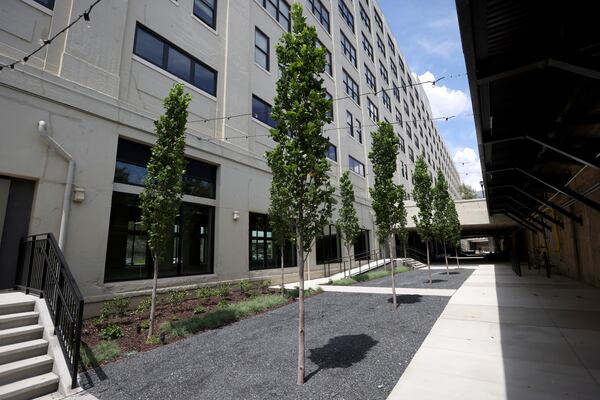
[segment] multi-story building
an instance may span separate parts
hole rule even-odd
[[[186,139],[187,164],[183,204],[173,234],[172,257],[160,267],[160,287],[195,285],[224,280],[258,278],[277,274],[278,250],[271,239],[266,218],[271,176],[263,154],[274,145],[267,132],[274,123],[270,117],[278,72],[275,48],[282,33],[290,29],[290,2],[283,0],[102,0],[91,12],[89,24],[82,20],[15,69],[5,68],[0,75],[0,224],[4,226],[0,256],[3,287],[11,286],[17,273],[18,241],[28,233],[54,232],[59,239],[74,275],[89,303],[120,293],[136,293],[150,288],[151,265],[137,203],[151,146],[155,139],[153,122],[162,111],[162,100],[174,82],[182,82],[192,95]],[[432,173],[441,168],[447,176],[452,194],[457,197],[458,175],[436,126],[425,95],[405,60],[375,0],[303,0],[307,22],[317,28],[320,44],[327,49],[328,66],[324,75],[325,85],[333,100],[333,123],[323,129],[330,141],[331,178],[335,185],[343,171],[350,170],[357,198],[356,205],[363,233],[353,249],[356,254],[376,248],[368,189],[374,180],[368,154],[376,121],[389,120],[401,139],[396,180],[411,192],[411,178],[415,157],[423,153]],[[93,0],[5,0],[0,3],[0,64],[21,59],[87,9]],[[317,242],[310,261],[314,274],[318,274],[324,261],[344,255],[332,224]],[[296,271],[291,245],[285,252],[288,274]]]

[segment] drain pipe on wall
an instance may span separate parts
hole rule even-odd
[[[70,154],[65,150],[63,146],[50,136],[47,121],[40,120],[38,123],[38,131],[41,136],[45,138],[52,148],[68,161],[68,166],[65,189],[64,191],[58,243],[60,249],[64,252],[64,247],[66,239],[66,235],[71,205],[71,194],[73,189],[73,185],[75,168],[75,162]]]

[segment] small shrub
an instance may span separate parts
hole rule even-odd
[[[196,291],[196,295],[198,299],[204,300],[209,298],[212,296],[212,292],[211,288],[203,287],[202,288],[198,288]]]
[[[242,280],[239,284],[241,292],[244,293],[246,293],[251,289],[252,285],[250,281],[246,280]]]
[[[159,336],[155,335],[148,337],[145,341],[146,344],[149,345],[157,345],[161,343]]]
[[[346,286],[355,284],[357,282],[353,279],[351,278],[341,278],[343,279],[339,279],[332,282],[333,285],[342,286]]]
[[[357,282],[361,282],[368,281],[369,279],[367,275],[361,274],[360,275],[356,275],[351,278]]]
[[[272,281],[269,279],[267,279],[260,282],[260,286],[259,287],[264,290],[267,290],[272,285]]]
[[[100,328],[105,324],[106,320],[104,316],[100,315],[100,316],[93,320],[93,325],[98,328]]]
[[[179,308],[187,298],[187,292],[186,292],[182,290],[177,290],[179,291],[174,291],[170,292],[168,299],[168,303],[174,307]]]
[[[81,349],[81,363],[85,369],[93,368],[98,366],[103,363],[114,360],[120,356],[121,350],[117,343],[109,341],[98,342],[98,344],[91,348],[82,342]]]
[[[229,284],[227,283],[223,283],[225,284],[220,285],[218,289],[217,288],[218,296],[223,297],[228,297],[230,294],[231,289]]]
[[[150,309],[152,300],[151,297],[147,297],[140,301],[140,302],[136,308],[135,311],[136,314],[139,315],[146,313]]]
[[[140,326],[142,330],[146,330],[149,329],[150,321],[148,320],[143,320],[140,324]]]
[[[218,307],[223,307],[228,305],[229,304],[228,300],[224,299],[223,298],[220,302],[219,300]]]
[[[201,306],[198,306],[193,309],[193,313],[196,314],[201,314],[206,312],[207,311],[206,307],[199,305]]]
[[[105,318],[109,316],[114,314],[121,315],[125,313],[128,309],[130,304],[130,299],[123,297],[115,297],[114,299],[107,301],[102,305],[101,312],[101,316],[105,317]]]
[[[122,329],[119,325],[113,324],[109,324],[111,325],[108,325],[100,331],[99,336],[101,339],[106,340],[114,340],[124,336],[124,334]]]

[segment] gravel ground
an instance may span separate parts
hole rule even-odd
[[[446,275],[446,269],[431,269],[432,279],[432,284],[429,284],[429,277],[427,268],[409,271],[395,275],[395,281],[396,287],[409,288],[455,289],[458,289],[470,275],[473,270],[471,269],[461,268],[460,270],[451,267],[449,270],[449,275]],[[391,287],[391,277],[383,278],[356,284],[362,286],[381,287]]]
[[[297,304],[293,304],[144,353],[136,354],[92,372],[81,373],[82,386],[100,399],[304,399],[385,399],[394,386],[448,301],[448,297],[434,296],[399,296],[400,307],[393,312],[390,305],[391,296],[378,294],[324,293],[306,300],[306,368],[307,382],[302,386],[296,386]]]

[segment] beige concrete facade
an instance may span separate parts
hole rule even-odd
[[[141,24],[218,72],[215,96],[184,81],[186,89],[192,96],[186,142],[186,156],[217,166],[216,199],[185,195],[184,201],[214,207],[213,274],[161,278],[159,284],[163,288],[200,285],[216,281],[278,276],[278,270],[249,271],[249,212],[266,213],[269,203],[270,172],[263,155],[273,144],[268,135],[268,126],[250,116],[226,118],[233,115],[250,113],[253,94],[272,104],[277,76],[275,45],[285,28],[263,7],[263,0],[217,0],[215,29],[194,16],[194,1],[104,0],[92,11],[90,28],[81,21],[22,66],[0,72],[0,176],[35,181],[35,190],[28,233],[53,232],[58,238],[68,164],[37,132],[38,121],[46,121],[49,134],[71,154],[75,163],[74,187],[85,190],[85,201],[71,204],[65,244],[65,256],[87,302],[99,301],[119,293],[138,294],[151,288],[149,279],[105,284],[104,273],[113,192],[140,193],[141,187],[114,182],[117,146],[119,137],[150,145],[155,141],[153,122],[162,111],[162,100],[177,77],[132,53],[137,23]],[[361,93],[371,92],[365,81],[365,64],[376,75],[378,88],[400,86],[400,103],[389,90],[392,113],[383,105],[381,95],[361,96],[360,105],[350,99],[334,101],[334,123],[325,130],[337,150],[337,162],[331,161],[331,178],[334,184],[348,167],[348,155],[365,164],[366,175],[351,174],[357,196],[356,205],[361,226],[370,231],[370,249],[378,247],[373,242],[373,224],[368,189],[373,177],[368,157],[372,121],[367,110],[367,97],[378,107],[380,120],[396,121],[395,108],[401,112],[403,121],[432,118],[427,98],[420,86],[401,88],[402,82],[415,82],[376,1],[344,0],[354,17],[354,34],[343,20],[337,0],[321,0],[329,14],[329,32],[316,20],[308,0],[303,2],[308,23],[316,26],[321,41],[332,54],[333,75],[325,74],[325,86],[334,98],[344,97],[343,70],[359,83]],[[57,0],[51,11],[34,0],[7,0],[0,2],[0,63],[20,58],[39,46],[39,41],[52,35],[87,8],[92,1]],[[405,184],[410,193],[412,164],[407,151],[428,153],[430,169],[441,168],[447,175],[453,196],[457,196],[458,174],[433,121],[412,123],[412,136],[421,141],[419,151],[406,132],[407,123],[394,125],[397,133],[405,140],[406,150],[399,155],[398,166],[407,165],[408,175],[397,174],[396,181]],[[254,61],[255,27],[270,38],[270,72]],[[345,124],[347,110],[362,122],[362,143],[349,135]],[[339,41],[342,33],[351,41],[357,52],[357,67],[344,55]],[[375,64],[366,55],[361,42],[363,33],[369,38],[373,48]],[[380,59],[389,72],[389,84],[384,83],[379,72]],[[359,14],[362,5],[371,20],[370,33]],[[388,52],[383,56],[376,43],[376,34],[381,37]],[[374,11],[384,20],[380,30],[375,20]],[[395,48],[392,56],[388,43],[388,33]],[[397,65],[398,79],[394,76],[390,63]],[[310,262],[317,274],[314,251]],[[232,219],[233,211],[239,212],[239,220]],[[288,274],[296,273],[293,267],[285,269]],[[410,115],[404,110],[406,100]]]

